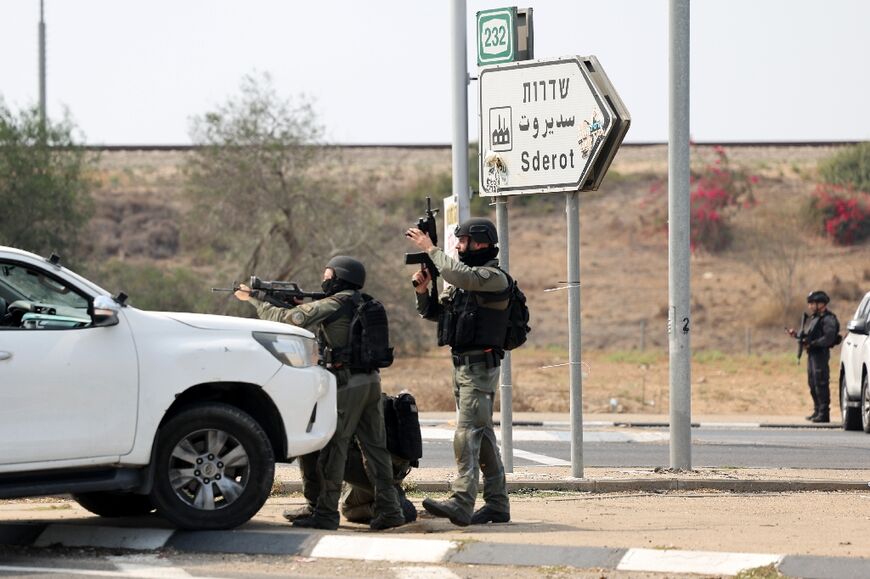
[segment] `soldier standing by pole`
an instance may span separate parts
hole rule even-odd
[[[499,452],[492,421],[494,399],[507,329],[510,283],[505,273],[498,269],[498,238],[495,225],[487,219],[471,218],[462,222],[455,230],[460,261],[455,261],[434,244],[426,233],[416,228],[409,229],[405,235],[427,254],[445,280],[453,285],[434,302],[427,291],[432,275],[426,268],[413,275],[418,311],[425,319],[438,322],[438,345],[450,345],[454,367],[453,378],[454,397],[457,409],[457,422],[454,437],[454,451],[459,474],[453,483],[451,497],[443,502],[424,498],[423,507],[433,515],[447,518],[459,527],[474,524],[510,522],[510,507],[506,489],[504,469]],[[478,475],[482,469],[484,477],[484,506],[474,512],[478,486]]]

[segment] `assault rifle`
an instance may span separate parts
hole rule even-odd
[[[808,315],[805,311],[802,316],[800,328],[799,329],[795,336],[798,342],[797,358],[797,362],[800,363],[803,351],[805,348],[807,336],[807,330],[806,326]]]
[[[439,275],[438,269],[426,252],[405,253],[405,264],[420,264],[422,270],[428,270],[431,276],[431,280],[432,286],[430,290],[431,298],[437,301],[438,293],[436,280]],[[419,218],[415,227],[428,235],[434,245],[438,245],[438,236],[435,216],[438,212],[438,209],[433,210],[431,204],[431,197],[426,197],[427,208],[424,216]],[[419,284],[414,280],[412,283],[415,288]]]
[[[308,299],[317,300],[325,298],[326,294],[322,292],[307,292],[302,290],[297,282],[273,281],[262,281],[258,276],[251,276],[248,284],[251,289],[251,296],[275,306],[283,308],[292,308],[298,305],[296,300]],[[235,281],[232,288],[211,288],[213,292],[235,292],[241,290],[240,285]]]

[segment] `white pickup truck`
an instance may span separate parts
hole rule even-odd
[[[317,364],[316,338],[305,330],[281,323],[214,315],[143,311],[126,304],[126,296],[116,297],[61,265],[57,256],[46,258],[0,245],[0,498],[69,493],[85,508],[101,516],[134,516],[155,511],[181,529],[225,529],[243,524],[262,507],[272,488],[275,464],[322,448],[332,436],[336,422],[336,384],[333,376]]]

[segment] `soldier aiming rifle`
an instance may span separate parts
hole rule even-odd
[[[320,300],[328,295],[323,292],[307,292],[301,289],[298,283],[290,281],[262,281],[258,276],[251,276],[245,291],[249,291],[250,297],[254,298],[280,308],[293,308],[305,299]],[[244,286],[235,281],[232,288],[211,288],[211,292],[237,292]]]

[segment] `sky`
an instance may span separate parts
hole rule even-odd
[[[238,94],[242,77],[251,73],[269,73],[281,97],[312,99],[328,141],[341,144],[447,144],[451,141],[450,8],[449,0],[282,0],[46,0],[48,116],[58,118],[67,108],[87,144],[190,144],[190,121]],[[870,2],[863,0],[695,0],[691,5],[691,136],[697,142],[870,140]],[[666,142],[668,131],[668,0],[529,0],[518,6],[534,8],[535,58],[595,54],[633,117],[626,142]],[[39,0],[0,0],[0,96],[13,111],[38,102],[38,38]],[[510,5],[503,2],[467,0],[468,64],[470,74],[477,77],[475,12]],[[477,140],[477,82],[469,86],[469,135]]]

